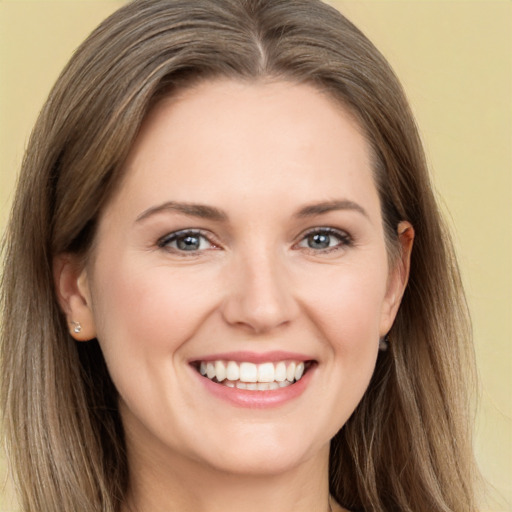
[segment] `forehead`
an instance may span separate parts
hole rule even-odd
[[[362,130],[349,111],[339,102],[312,86],[287,82],[262,82],[250,83],[227,80],[219,80],[201,83],[157,103],[146,118],[125,164],[125,179],[120,189],[121,195],[128,195],[130,204],[141,209],[164,200],[211,202],[227,202],[231,196],[258,201],[276,200],[276,194],[282,194],[283,205],[289,199],[296,201],[327,200],[346,195],[376,194],[372,176],[370,149]]]

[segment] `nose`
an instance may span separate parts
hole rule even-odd
[[[231,325],[243,328],[255,334],[264,333],[283,326],[291,322],[296,316],[299,310],[299,305],[295,299],[285,263],[267,252],[248,256],[240,256],[233,264],[229,270],[228,283],[226,289],[226,294],[222,309],[224,320]]]

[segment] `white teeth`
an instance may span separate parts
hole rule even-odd
[[[275,371],[274,380],[278,382],[282,382],[286,380],[286,365],[284,362],[280,362],[275,366]]]
[[[301,379],[305,370],[305,363],[301,361],[282,361],[275,363],[269,362],[260,364],[256,364],[248,362],[243,362],[216,360],[218,361],[201,361],[198,368],[201,375],[205,376],[209,379],[225,385],[229,387],[236,387],[240,389],[261,390],[269,390],[287,386]]]
[[[246,383],[240,382],[235,384],[235,388],[236,387],[240,389],[245,389],[253,391],[265,391],[279,388],[279,384],[277,382],[267,383],[262,383],[258,382],[254,383]]]
[[[216,361],[215,364],[215,375],[218,381],[221,382],[226,379],[226,369],[225,365],[223,361]]]
[[[304,372],[305,367],[303,362],[301,362],[297,364],[295,371],[295,380],[300,380]]]
[[[236,362],[232,361],[229,361],[227,365],[226,378],[232,381],[240,380],[239,379],[240,375],[239,370],[239,366]]]
[[[260,364],[258,367],[258,382],[263,382],[268,383],[274,381],[274,364],[269,362],[269,363]]]
[[[293,382],[293,381],[295,378],[295,374],[296,364],[293,362],[289,364],[287,368],[287,375],[286,377],[288,381]]]
[[[208,362],[206,366],[206,374],[209,379],[213,379],[215,376],[215,367],[213,363],[209,362]]]
[[[256,365],[252,363],[246,362],[240,363],[240,376],[239,378],[241,381],[250,383],[257,382],[258,373],[258,369]]]

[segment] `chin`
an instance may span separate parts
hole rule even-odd
[[[289,472],[315,457],[320,456],[328,460],[330,435],[322,436],[322,439],[309,439],[305,432],[296,431],[291,433],[289,428],[282,431],[272,428],[265,428],[260,425],[255,428],[247,429],[240,428],[238,434],[230,435],[228,440],[223,443],[216,441],[212,450],[210,442],[203,451],[203,457],[198,457],[210,467],[226,473],[251,476],[268,476],[277,475]],[[223,444],[224,448],[218,449]]]
[[[304,447],[297,448],[293,447],[286,449],[282,448],[276,452],[267,450],[260,447],[254,447],[254,449],[245,449],[236,453],[223,453],[220,457],[213,460],[207,461],[209,466],[218,471],[229,474],[234,474],[242,476],[277,476],[281,474],[289,473],[310,459],[312,455],[304,451]]]

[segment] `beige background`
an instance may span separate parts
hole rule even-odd
[[[332,0],[335,4],[372,39],[390,61],[405,86],[417,117],[426,147],[435,183],[454,231],[474,322],[477,355],[481,380],[480,405],[476,425],[476,451],[482,470],[490,485],[490,494],[481,510],[512,511],[512,147],[512,2],[483,0],[401,0]],[[97,23],[123,3],[111,0],[0,0],[0,230],[4,228],[16,174],[31,127],[49,89],[72,52]],[[0,512],[15,510],[8,487],[0,492]],[[5,469],[0,459],[0,486],[4,480]]]

